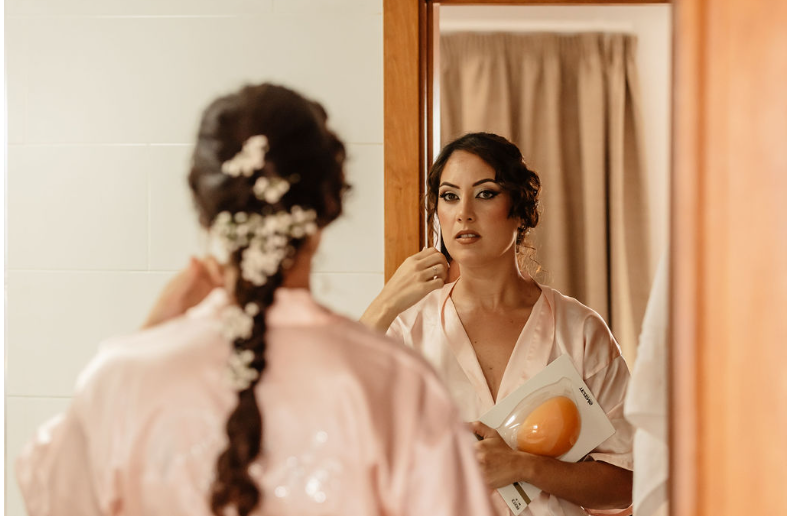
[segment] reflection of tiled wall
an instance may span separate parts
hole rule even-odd
[[[159,288],[201,248],[185,181],[190,146],[201,109],[213,98],[248,82],[268,80],[288,85],[325,104],[333,126],[349,146],[348,178],[354,188],[347,200],[345,217],[326,230],[315,266],[313,286],[317,298],[341,312],[357,318],[383,284],[383,71],[381,0],[6,0],[6,53],[8,94],[7,257],[7,423],[6,515],[24,516],[11,463],[37,425],[66,406],[77,374],[95,350],[99,341],[113,334],[133,331],[140,323]]]

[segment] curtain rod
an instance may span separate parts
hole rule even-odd
[[[606,32],[624,32],[631,33],[635,31],[632,23],[625,22],[615,23],[610,21],[600,20],[578,21],[557,21],[509,20],[502,19],[494,20],[449,20],[440,18],[440,33],[461,32],[469,31],[476,32]]]

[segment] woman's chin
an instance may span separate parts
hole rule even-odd
[[[498,252],[489,248],[478,248],[471,246],[457,246],[447,247],[449,253],[453,260],[457,262],[460,267],[467,268],[474,268],[499,267],[501,264],[515,262],[515,253],[509,248],[502,250],[502,252]],[[512,257],[506,260],[506,257],[511,256],[512,252]]]
[[[455,262],[462,268],[478,268],[487,266],[492,264],[491,258],[473,250],[469,249],[463,250],[456,250],[449,252]]]

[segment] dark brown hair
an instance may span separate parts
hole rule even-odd
[[[327,115],[321,106],[284,87],[268,84],[244,87],[238,92],[215,100],[203,113],[189,177],[189,182],[201,224],[208,228],[221,211],[267,214],[289,209],[294,206],[315,210],[318,228],[324,227],[340,215],[342,195],[346,187],[343,170],[345,154],[343,143],[326,127]],[[239,516],[246,516],[259,504],[260,494],[247,468],[261,451],[263,422],[255,396],[256,381],[238,393],[238,404],[229,416],[226,427],[229,445],[218,457],[210,502],[213,513],[219,516],[227,506],[236,507]],[[239,274],[234,291],[235,302],[242,307],[253,301],[261,309],[253,318],[252,336],[232,342],[236,350],[251,350],[255,354],[251,366],[261,375],[265,367],[266,310],[273,302],[274,292],[283,281],[283,264],[263,286],[253,285]],[[249,137],[265,135],[268,143],[264,166],[249,177],[234,177],[221,172],[222,163],[234,157]],[[269,204],[258,199],[253,192],[254,182],[261,176],[276,176],[290,180],[291,188],[276,204]],[[304,238],[291,238],[288,244],[296,254],[304,242]],[[230,261],[239,270],[243,247],[232,254]]]
[[[426,195],[426,218],[428,229],[429,242],[434,242],[437,237],[434,233],[434,224],[437,208],[439,187],[443,170],[451,155],[457,151],[465,151],[477,156],[495,170],[495,180],[510,196],[512,204],[509,216],[521,220],[517,240],[517,250],[520,268],[527,270],[530,261],[534,261],[531,255],[534,250],[528,243],[526,237],[530,229],[537,226],[539,219],[539,206],[540,180],[536,172],[528,168],[518,147],[505,138],[491,133],[480,132],[467,134],[445,145],[428,172]],[[442,251],[447,256],[448,260],[452,259],[445,247],[441,235],[438,235]]]

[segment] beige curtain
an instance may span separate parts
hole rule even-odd
[[[592,307],[608,321],[630,365],[634,360],[638,335],[649,292],[647,194],[641,107],[635,58],[636,37],[622,34],[456,33],[442,36],[440,51],[441,80],[441,139],[443,144],[467,132],[486,131],[504,135],[519,146],[529,166],[537,171],[543,184],[541,221],[531,237],[543,273],[536,278]]]

